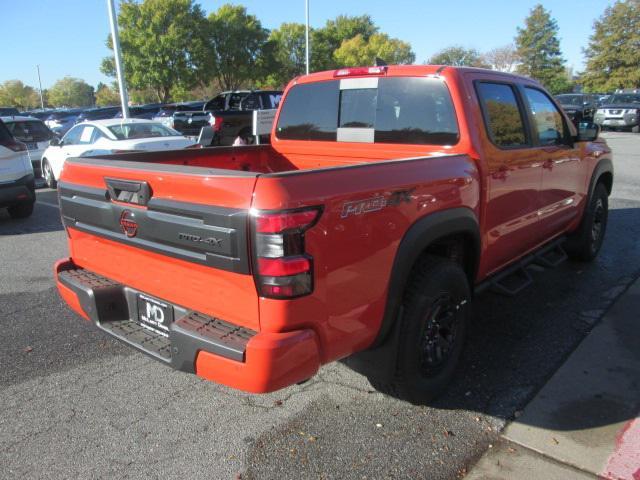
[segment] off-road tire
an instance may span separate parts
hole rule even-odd
[[[35,202],[31,201],[27,201],[29,202],[24,202],[8,207],[8,213],[12,219],[21,219],[29,217],[33,213],[34,207]]]
[[[396,363],[393,376],[390,380],[384,381],[372,376],[368,379],[375,389],[392,396],[416,404],[426,404],[438,396],[445,390],[453,375],[463,349],[469,317],[471,296],[467,276],[459,264],[444,258],[433,256],[424,256],[414,268],[403,297],[402,317],[397,319],[399,331]],[[429,363],[432,358],[428,352],[434,353],[433,346],[429,347],[429,338],[433,338],[434,329],[440,331],[435,337],[444,339],[447,332],[442,328],[433,326],[444,325],[448,323],[433,320],[438,311],[453,315],[454,326],[450,331],[453,335],[450,348],[443,363],[436,367]]]
[[[593,194],[585,210],[582,221],[579,227],[567,240],[564,246],[566,252],[570,259],[580,261],[591,261],[596,257],[602,245],[606,231],[608,216],[608,194],[607,189],[604,184],[599,182],[596,186]]]

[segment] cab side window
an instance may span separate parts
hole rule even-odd
[[[487,132],[492,142],[500,148],[514,148],[528,146],[527,137],[522,112],[519,106],[514,89],[511,85],[498,83],[484,82],[476,82],[476,89],[484,115]]]
[[[545,93],[537,89],[529,87],[525,87],[525,92],[529,105],[534,125],[534,136],[536,136],[539,144],[543,146],[556,145],[560,145],[564,144],[567,137],[567,133],[562,115],[553,103]]]

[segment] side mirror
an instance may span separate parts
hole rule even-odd
[[[61,142],[59,138],[55,136],[54,137],[50,139],[49,144],[51,146],[60,146],[61,144]]]
[[[600,127],[598,124],[591,122],[580,122],[578,125],[578,132],[577,141],[593,141],[597,139],[599,135],[600,131]]]

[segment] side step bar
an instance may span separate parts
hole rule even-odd
[[[551,242],[535,252],[524,257],[512,265],[477,285],[475,289],[476,294],[482,293],[486,290],[491,290],[492,292],[506,296],[515,296],[533,283],[533,278],[527,269],[528,265],[535,264],[547,268],[555,268],[568,258],[562,246],[565,239],[562,237]]]

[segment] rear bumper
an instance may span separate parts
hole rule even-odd
[[[137,299],[140,292],[78,267],[69,258],[56,262],[55,271],[57,286],[61,296],[71,308],[84,318],[95,323],[97,327],[133,347],[178,370],[196,374],[201,377],[238,389],[255,393],[267,393],[310,378],[316,373],[320,365],[317,337],[312,330],[300,330],[283,333],[259,333],[172,304],[175,321],[169,325],[167,336],[142,327],[137,321]]]
[[[14,205],[25,202],[31,202],[35,201],[35,193],[34,174],[29,174],[14,181],[5,183],[0,183],[0,208]]]

